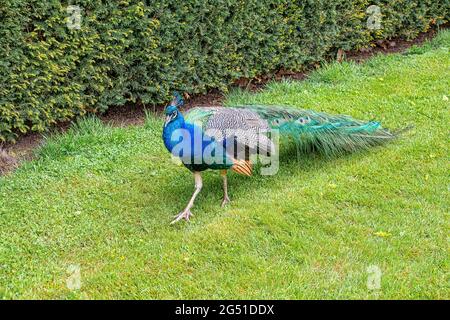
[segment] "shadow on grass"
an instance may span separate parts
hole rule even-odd
[[[290,183],[293,179],[304,179],[302,180],[314,179],[315,174],[338,162],[342,165],[342,160],[347,161],[357,161],[371,152],[375,152],[379,147],[375,147],[370,151],[362,151],[345,154],[339,157],[326,157],[316,153],[306,154],[305,153],[297,154],[296,148],[288,148],[281,151],[279,162],[280,167],[278,172],[272,176],[262,176],[260,173],[260,165],[256,166],[252,176],[248,177],[232,173],[228,174],[228,188],[231,200],[229,206],[233,206],[233,201],[242,198],[242,195],[248,194],[250,189],[260,191],[262,200],[266,192],[270,192],[273,187],[281,181],[285,183]],[[194,190],[194,180],[192,175],[188,170],[183,167],[185,173],[171,178],[157,187],[168,191],[162,193],[163,197],[158,197],[157,201],[152,203],[152,206],[161,206],[171,210],[164,216],[157,219],[169,223],[173,215],[184,209]],[[213,171],[209,170],[202,173],[203,181],[203,187],[195,202],[194,206],[192,210],[195,216],[192,219],[203,224],[205,217],[205,212],[209,212],[206,216],[210,219],[223,213],[225,209],[221,208],[221,203],[223,194],[222,187],[222,179],[218,171]],[[177,229],[186,227],[184,220],[175,225]]]

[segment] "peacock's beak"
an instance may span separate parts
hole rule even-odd
[[[171,122],[173,118],[175,118],[174,114],[173,113],[168,115],[167,115],[165,119],[164,127],[166,127],[167,126],[169,122]]]
[[[165,119],[164,127],[166,127],[168,123],[169,123],[171,119],[171,115],[167,115]]]

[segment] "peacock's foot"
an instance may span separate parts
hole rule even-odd
[[[173,216],[176,218],[170,223],[173,224],[181,220],[182,219],[186,219],[184,220],[189,221],[191,216],[193,216],[193,215],[190,210],[191,209],[186,209],[177,215]]]
[[[224,198],[221,204],[221,207],[225,207],[227,204],[231,202],[228,196],[224,197]]]

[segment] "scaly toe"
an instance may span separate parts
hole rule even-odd
[[[226,205],[230,203],[230,199],[227,197],[225,198],[224,198],[221,204],[221,207],[225,207]]]
[[[186,219],[184,220],[189,221],[191,216],[193,216],[193,214],[189,211],[191,210],[186,210],[182,212],[175,216],[175,219],[170,223],[173,224],[174,224],[182,219]]]

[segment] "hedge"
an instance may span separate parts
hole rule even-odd
[[[249,78],[281,68],[299,70],[306,65],[322,61],[335,54],[338,48],[346,50],[367,47],[375,40],[401,36],[411,38],[435,25],[440,25],[448,21],[449,5],[448,0],[305,0],[301,1],[283,0],[164,0],[146,1],[130,0],[111,1],[91,0],[69,1],[49,0],[0,0],[0,141],[14,140],[20,133],[45,130],[58,121],[64,121],[89,112],[103,112],[110,106],[139,101],[145,104],[157,105],[167,101],[173,89],[191,93],[200,93],[212,88],[224,90],[235,80],[242,77]],[[81,29],[69,28],[67,24],[71,15],[67,10],[67,5],[78,5],[81,10]],[[381,15],[381,29],[367,28],[367,20],[373,18],[374,11],[366,10],[372,5],[378,5]]]

